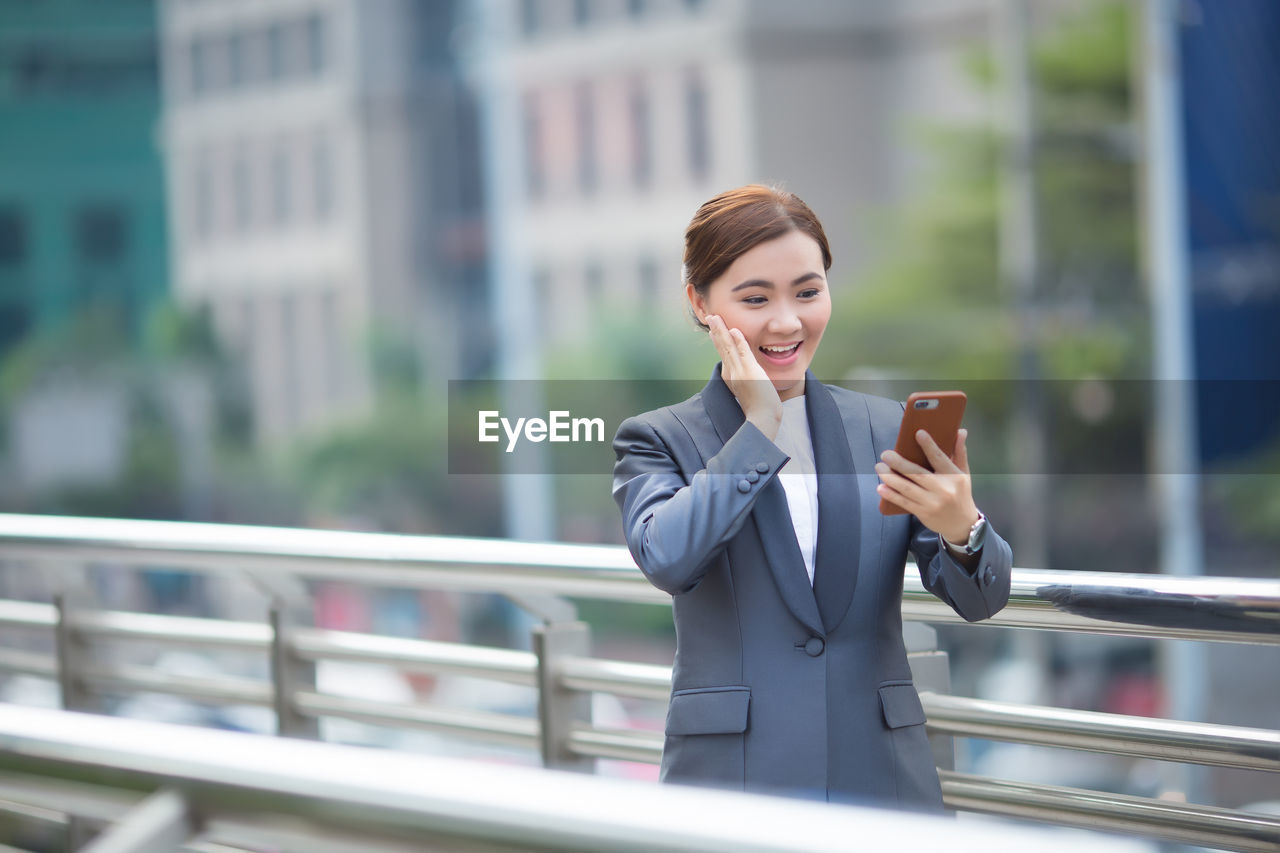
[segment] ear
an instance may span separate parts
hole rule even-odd
[[[686,284],[686,296],[693,310],[695,316],[700,323],[705,323],[705,319],[707,312],[704,299],[697,292],[692,284]]]

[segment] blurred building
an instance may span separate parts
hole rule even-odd
[[[161,9],[165,163],[169,188],[174,286],[181,302],[210,306],[220,336],[242,355],[251,376],[258,439],[268,443],[369,411],[376,390],[371,350],[391,343],[412,348],[429,386],[481,370],[489,344],[472,111],[456,82],[450,51],[454,3],[404,0],[165,0]]]
[[[102,3],[91,0],[53,0],[42,3],[0,3],[0,354],[27,335],[50,332],[90,305],[113,313],[126,334],[138,336],[148,311],[166,294],[166,247],[162,169],[153,134],[159,105],[154,2]]]
[[[824,222],[835,255],[834,281],[850,279],[875,253],[869,227],[876,211],[905,197],[919,182],[920,156],[911,146],[914,121],[986,116],[987,106],[959,72],[965,52],[990,41],[989,0],[884,3],[879,0],[808,0],[799,4],[760,0],[522,0],[491,3],[475,27],[479,55],[489,57],[483,92],[517,113],[500,124],[519,128],[519,139],[496,147],[520,158],[523,185],[505,195],[519,199],[538,326],[552,340],[577,337],[611,304],[628,311],[646,305],[660,321],[678,322],[683,295],[680,273],[683,229],[700,203],[719,191],[752,181],[780,182],[809,202]]]

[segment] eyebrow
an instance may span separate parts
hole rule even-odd
[[[742,282],[734,286],[731,292],[735,292],[750,287],[763,287],[769,289],[773,289],[773,283],[767,280],[761,279],[751,279]],[[821,275],[815,272],[809,272],[794,280],[791,284],[795,286],[799,285],[814,279],[820,279]]]

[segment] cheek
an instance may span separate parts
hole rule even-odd
[[[806,321],[811,333],[816,336],[821,336],[828,324],[831,316],[831,306],[829,300],[820,306],[814,306],[814,310],[807,316]]]
[[[759,325],[757,318],[752,316],[752,312],[731,305],[726,307],[721,315],[728,327],[739,329],[750,344],[754,347]]]

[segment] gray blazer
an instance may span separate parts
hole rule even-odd
[[[655,586],[672,594],[677,643],[660,776],[661,780],[820,799],[942,810],[941,790],[925,732],[925,715],[911,679],[900,623],[903,570],[908,549],[914,554],[924,585],[970,622],[987,618],[1007,603],[1012,557],[1009,545],[990,529],[975,572],[966,571],[913,515],[881,516],[873,464],[895,441],[903,404],[820,383],[807,371],[805,391],[818,478],[819,512],[814,585],[809,582],[777,473],[790,458],[745,418],[716,365],[709,383],[689,400],[624,420],[614,439],[613,494],[621,510],[626,541],[639,567]]]

